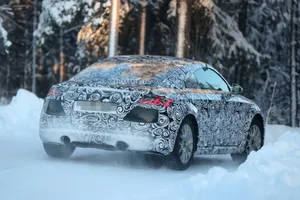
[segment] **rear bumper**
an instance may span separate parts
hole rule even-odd
[[[105,147],[109,146],[113,149],[119,149],[118,144],[122,143],[128,146],[122,150],[153,152],[162,153],[162,152],[155,150],[155,139],[152,137],[148,137],[136,135],[131,134],[122,132],[123,133],[105,133],[85,131],[81,131],[69,129],[62,129],[48,128],[46,129],[40,129],[40,137],[43,143],[49,143],[64,144],[63,139],[64,137],[68,137],[71,143],[73,143],[77,146],[101,148],[101,146]],[[162,154],[168,154],[166,151]]]
[[[54,115],[54,111],[56,112],[57,105],[53,104],[50,110],[52,112],[47,112],[48,104],[49,100],[45,102],[40,118],[40,137],[43,143],[50,143],[63,144],[62,137],[67,137],[70,142],[77,146],[88,147],[93,147],[97,148],[103,146],[108,146],[113,148],[117,148],[118,144],[123,144],[120,146],[126,146],[126,150],[135,151],[142,151],[162,154],[167,155],[173,151],[178,127],[177,121],[169,122],[171,121],[166,112],[165,108],[154,108],[145,106],[139,109],[138,106],[132,107],[130,103],[123,102],[116,113],[91,112],[81,111],[76,111],[73,107],[74,101],[67,101],[65,100],[60,102],[61,110],[63,109],[64,115]]]

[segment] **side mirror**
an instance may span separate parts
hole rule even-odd
[[[243,89],[240,85],[236,84],[232,84],[231,89],[232,89],[232,93],[237,94],[241,94],[243,91]]]

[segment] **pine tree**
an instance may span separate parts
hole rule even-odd
[[[260,76],[255,77],[255,85],[253,85],[255,95],[253,97],[260,105],[263,111],[267,110],[270,104],[270,100],[272,91],[272,86],[276,80],[279,89],[276,93],[270,119],[272,123],[277,123],[290,124],[290,74],[289,76],[290,70],[290,54],[291,22],[290,24],[291,16],[291,2],[289,1],[284,2],[280,0],[275,1],[271,0],[264,1],[262,0],[251,1],[249,5],[249,13],[247,29],[247,39],[257,50],[263,54],[265,58],[261,63]]]
[[[296,57],[296,35],[297,31],[296,27],[297,21],[297,4],[298,4],[296,0],[292,0],[291,3],[291,53],[290,64],[291,70],[290,72],[291,80],[291,125],[292,127],[296,127],[297,123],[297,83],[296,79],[297,75],[296,66],[297,68]]]
[[[88,0],[67,0],[63,1],[57,0],[43,0],[42,5],[42,10],[37,30],[35,34],[38,39],[38,43],[40,48],[40,52],[42,59],[46,64],[43,71],[50,81],[61,82],[69,78],[73,69],[78,63],[76,56],[77,45],[76,44],[78,32],[83,25],[88,22],[93,15],[97,2]],[[59,49],[59,51],[55,50]]]
[[[11,70],[10,66],[8,62],[9,55],[9,48],[11,45],[11,43],[9,39],[9,34],[6,28],[5,28],[8,24],[7,19],[8,19],[12,20],[12,15],[11,8],[6,4],[0,6],[0,58],[1,62],[0,71],[0,96],[8,96],[9,92],[9,87],[11,74]]]

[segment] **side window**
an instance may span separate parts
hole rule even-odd
[[[196,77],[194,73],[192,74],[187,78],[185,82],[185,86],[186,88],[195,89],[201,89],[198,82]]]
[[[206,69],[205,71],[202,67],[202,69],[200,69],[195,72],[195,76],[201,89],[217,90],[222,91],[229,92],[229,89],[227,84],[217,73],[210,69]]]

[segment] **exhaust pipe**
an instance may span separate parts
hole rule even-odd
[[[116,144],[116,147],[118,150],[125,151],[128,149],[129,145],[126,143],[122,141],[118,141]]]
[[[69,137],[67,136],[63,136],[62,135],[61,140],[65,145],[69,145],[71,142]]]

